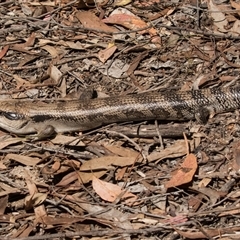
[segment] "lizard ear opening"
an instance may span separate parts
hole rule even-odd
[[[8,119],[11,120],[18,120],[22,118],[21,115],[18,114],[13,112],[2,112],[2,115]]]

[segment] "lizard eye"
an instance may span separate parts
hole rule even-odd
[[[12,112],[5,112],[1,113],[8,119],[11,120],[17,120],[21,119],[21,116],[19,114]]]

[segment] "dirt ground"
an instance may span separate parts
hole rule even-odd
[[[32,141],[26,136],[20,136],[0,130],[0,239],[83,239],[125,239],[157,240],[192,239],[240,239],[240,209],[239,172],[240,166],[239,115],[237,111],[216,115],[205,124],[199,124],[195,121],[177,122],[148,121],[144,122],[126,122],[99,127],[88,131],[64,133],[44,140]],[[233,87],[239,85],[240,57],[240,2],[223,0],[190,0],[186,1],[172,0],[168,1],[94,0],[64,1],[56,0],[0,1],[0,99],[17,98],[21,99],[62,100],[78,99],[83,102],[88,95],[99,98],[154,91],[185,91],[195,89]]]

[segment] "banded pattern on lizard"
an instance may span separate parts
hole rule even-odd
[[[32,134],[36,133],[43,138],[59,132],[82,131],[89,130],[107,124],[117,122],[150,120],[159,119],[157,120],[181,121],[195,119],[200,122],[206,122],[209,117],[213,117],[216,114],[235,110],[240,108],[240,86],[233,88],[216,88],[182,92],[178,91],[167,91],[160,93],[155,92],[105,98],[101,99],[98,98],[85,101],[77,100],[71,100],[63,101],[59,100],[51,101],[29,100],[14,99],[12,100],[0,100],[0,128],[18,135]]]

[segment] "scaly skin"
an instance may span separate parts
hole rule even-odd
[[[167,91],[159,93],[154,92],[99,99],[93,99],[85,101],[77,100],[73,100],[63,101],[59,100],[53,101],[27,100],[21,100],[17,99],[9,100],[0,100],[0,128],[16,134],[21,135],[37,133],[45,137],[57,132],[83,131],[95,128],[99,126],[116,122],[151,120],[156,119],[161,120],[180,121],[196,119],[200,122],[204,122],[215,114],[224,112],[233,111],[240,108],[240,87],[235,88],[207,89],[183,92],[175,91]]]

